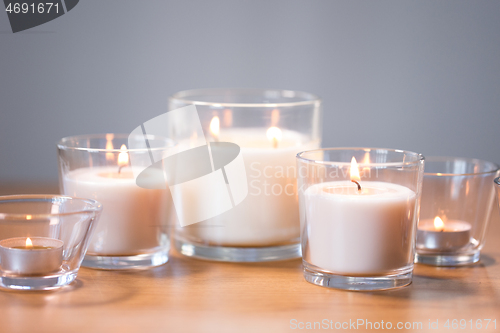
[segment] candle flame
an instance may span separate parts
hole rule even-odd
[[[26,215],[26,219],[29,220],[33,219],[32,218],[32,215]]]
[[[444,230],[444,223],[440,217],[436,216],[434,220],[434,226],[436,230],[442,230],[440,231]]]
[[[214,116],[211,121],[210,124],[210,132],[216,141],[218,140],[220,129],[220,120],[218,116]]]
[[[278,109],[273,109],[271,113],[271,126],[273,126],[273,127],[278,125],[280,118],[280,110]]]
[[[369,152],[365,152],[364,157],[362,163],[365,164],[369,164],[370,162],[370,154]]]
[[[129,161],[129,156],[126,145],[124,144],[123,143],[120,149],[120,152],[118,156],[118,165],[121,167],[128,165]]]
[[[33,246],[31,239],[28,237],[26,240],[26,247],[28,248],[32,248]]]
[[[268,139],[272,142],[273,146],[273,148],[277,148],[279,143],[280,140],[281,142],[282,136],[282,131],[277,127],[273,127],[275,126],[268,128],[266,135]]]
[[[369,168],[370,162],[370,155],[369,151],[365,151],[364,157],[361,163],[365,166],[363,167],[362,171],[363,173],[367,173],[370,174],[370,166]]]
[[[225,109],[223,112],[223,120],[224,126],[229,127],[231,127],[233,122],[232,111],[231,109]]]
[[[114,134],[110,133],[109,133],[105,135],[106,139],[106,150],[113,150],[114,147],[113,146],[112,140],[114,139]],[[106,160],[111,161],[115,160],[114,159],[114,155],[112,152],[108,152],[107,154],[106,152]]]
[[[113,146],[112,141],[114,138],[114,134],[112,133],[108,133],[105,135],[106,141],[106,149],[113,149]]]
[[[355,157],[352,157],[351,162],[350,173],[350,177],[351,181],[355,181],[358,182],[360,181],[360,177],[358,165],[356,160]]]

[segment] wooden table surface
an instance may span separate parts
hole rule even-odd
[[[167,264],[150,270],[121,272],[80,269],[76,283],[58,291],[46,292],[22,292],[0,291],[0,332],[228,332],[279,332],[314,331],[298,328],[314,322],[328,323],[335,331],[335,324],[344,326],[344,330],[355,330],[349,322],[371,322],[374,328],[379,324],[386,328],[389,321],[394,328],[400,323],[415,328],[401,331],[424,332],[500,332],[500,217],[496,206],[489,227],[486,246],[483,250],[481,262],[467,268],[438,268],[416,264],[413,282],[410,286],[390,291],[370,292],[349,292],[320,287],[304,282],[300,260],[248,264],[218,263],[186,258],[173,251]],[[57,193],[57,187],[50,185],[35,187],[17,185],[13,187],[0,186],[0,194],[31,193]],[[453,329],[453,319],[466,321],[467,329]],[[429,321],[438,324],[439,329],[429,329]],[[360,325],[356,331],[368,331],[365,325]],[[492,320],[486,330],[487,318]],[[444,327],[449,318],[449,328]]]

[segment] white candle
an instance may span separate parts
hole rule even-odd
[[[196,224],[182,228],[182,233],[192,239],[210,245],[235,246],[268,246],[288,244],[299,241],[300,234],[298,204],[296,184],[296,164],[295,157],[298,152],[319,148],[319,142],[312,142],[298,132],[281,130],[281,137],[268,137],[268,129],[262,128],[232,128],[221,130],[217,137],[220,142],[233,142],[240,146],[245,166],[248,183],[248,195],[241,203],[232,209],[218,216]]]
[[[439,216],[434,219],[424,219],[419,221],[417,233],[417,247],[420,249],[425,249],[445,251],[452,251],[460,248],[470,243],[470,238],[471,224],[460,220],[447,220],[445,224]]]
[[[305,190],[305,209],[308,229],[304,231],[307,241],[306,248],[303,254],[307,262],[320,268],[334,273],[350,275],[381,275],[409,265],[413,260],[413,220],[416,196],[415,192],[404,186],[383,182],[360,181],[361,191],[358,191],[357,185],[347,181],[337,181],[315,184]]]
[[[146,252],[165,243],[163,230],[167,217],[167,190],[144,189],[136,185],[132,168],[124,166],[118,174],[118,166],[110,166],[108,167],[82,168],[69,172],[63,180],[64,193],[71,196],[95,199],[103,205],[102,215],[91,240],[87,253],[91,255],[134,255]],[[153,169],[147,171],[152,182],[163,178],[162,171]]]
[[[63,241],[56,239],[40,237],[18,237],[6,239],[0,241],[0,254],[2,270],[10,273],[24,275],[40,275],[52,273],[57,271],[61,268],[63,251]]]

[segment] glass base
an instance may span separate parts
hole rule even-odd
[[[303,272],[305,280],[313,284],[325,287],[332,288],[355,291],[364,291],[385,290],[403,287],[411,284],[413,269],[406,270],[394,275],[368,277],[340,275],[327,273],[313,270],[313,269],[304,267]]]
[[[169,247],[162,247],[161,249],[155,252],[128,256],[110,256],[86,255],[83,261],[82,266],[95,269],[112,270],[142,269],[159,266],[165,264],[169,258]]]
[[[435,254],[417,253],[415,259],[415,263],[436,266],[461,266],[473,264],[479,261],[480,257],[480,251],[478,250],[472,253],[464,254],[445,254],[441,253],[439,254]]]
[[[215,261],[234,262],[259,262],[283,260],[299,258],[301,257],[301,247],[299,243],[295,244],[269,247],[235,247],[211,246],[195,244],[182,239],[175,239],[174,244],[177,251],[186,256]]]
[[[77,275],[77,271],[69,271],[62,269],[59,272],[48,275],[40,276],[22,276],[2,273],[0,276],[0,288],[3,288],[13,290],[31,290],[35,291],[44,290],[51,290],[63,287],[74,281]]]

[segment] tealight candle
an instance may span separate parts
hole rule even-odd
[[[436,266],[461,266],[475,263],[480,260],[480,251],[484,244],[484,239],[487,232],[487,226],[493,206],[494,192],[492,186],[493,179],[500,173],[500,167],[493,163],[476,159],[471,159],[456,157],[426,157],[422,189],[420,216],[422,217],[417,227],[416,252],[416,262]]]
[[[417,247],[427,249],[448,251],[455,250],[464,246],[470,242],[470,237],[471,225],[465,221],[455,220],[448,220],[445,224],[440,217],[436,216],[434,220],[430,219],[424,219],[419,222],[417,233]]]
[[[26,238],[24,237],[8,238],[0,241],[0,255],[2,270],[9,273],[24,275],[41,275],[57,271],[60,269],[62,262],[63,246],[64,242],[57,239],[38,237]]]

